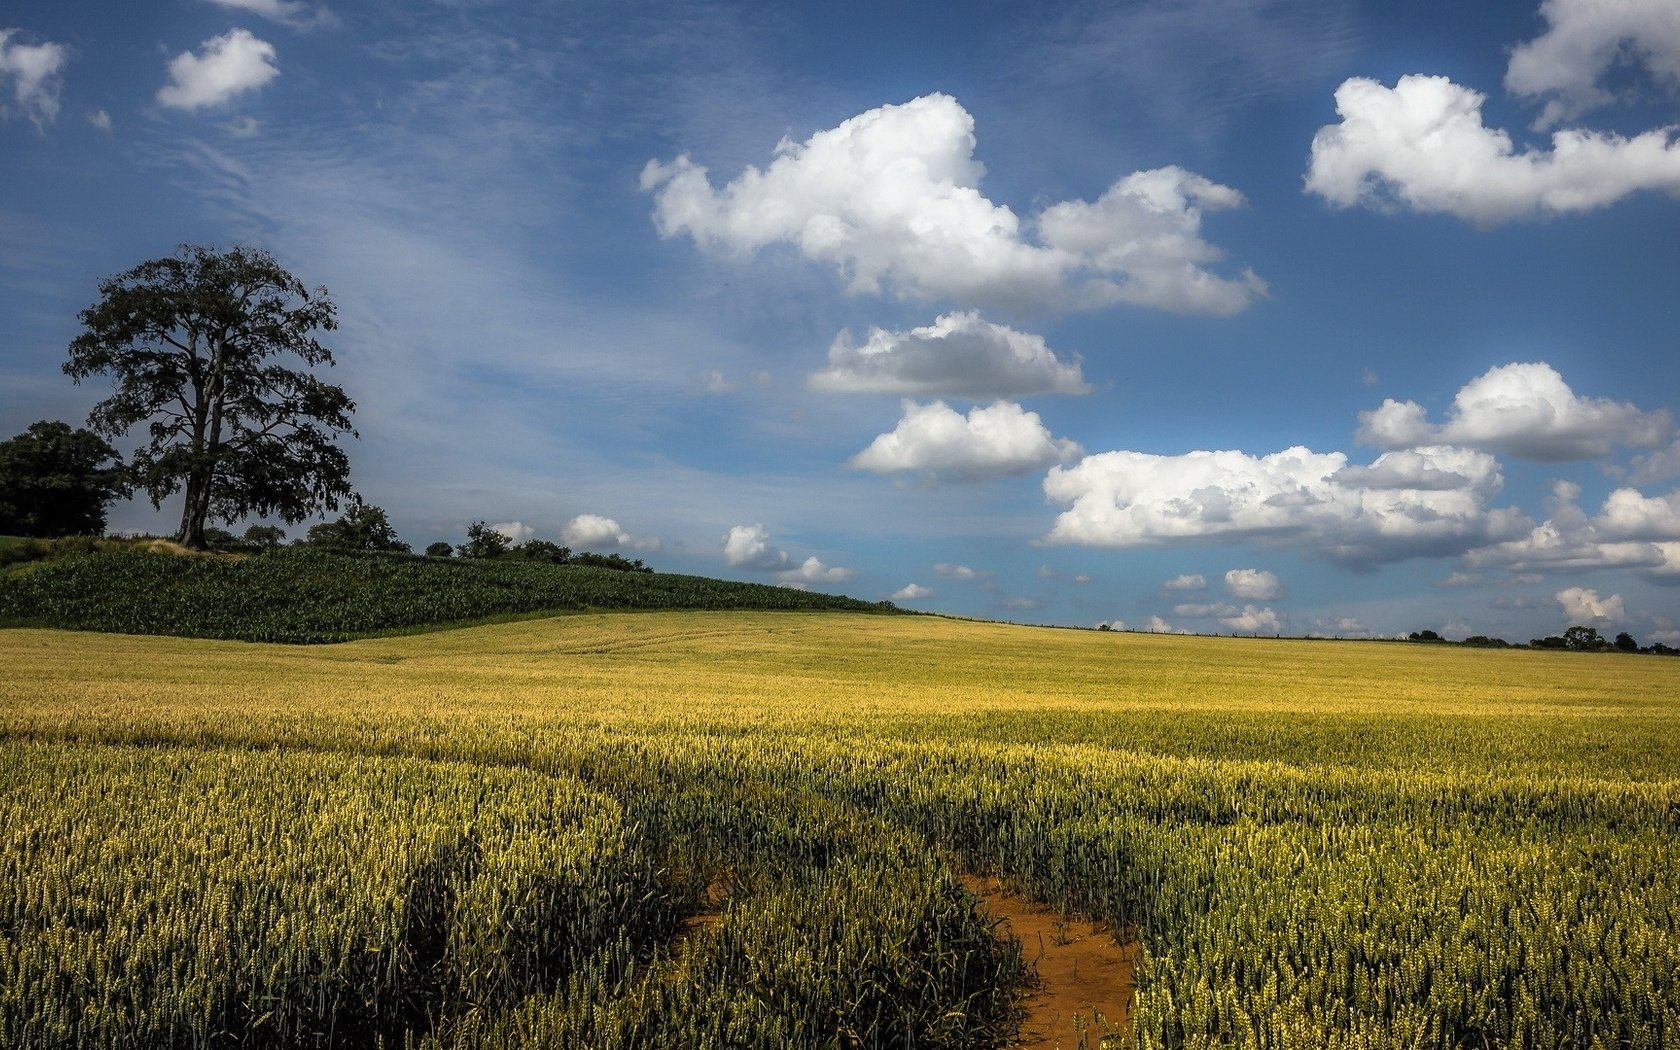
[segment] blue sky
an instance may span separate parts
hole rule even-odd
[[[414,544],[461,539],[470,520],[592,549],[619,549],[666,569],[823,588],[930,610],[1038,622],[1229,633],[1389,634],[1424,628],[1525,639],[1579,622],[1680,645],[1680,464],[1676,294],[1680,275],[1680,19],[1671,0],[1380,4],[1319,0],[1176,0],[1158,3],[936,5],[243,0],[13,1],[0,20],[0,432],[47,417],[81,422],[104,388],[70,383],[58,369],[100,279],[187,242],[260,245],[339,303],[335,377],[359,403],[352,480]],[[117,505],[112,527],[168,531],[178,509]]]

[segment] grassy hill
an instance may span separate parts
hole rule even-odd
[[[89,543],[68,553],[0,568],[0,626],[26,626],[270,642],[318,643],[548,612],[591,609],[884,611],[887,607],[850,598],[765,585],[672,574],[622,572],[591,567],[524,562],[441,559],[402,555],[282,548],[248,557],[185,554],[158,547]]]

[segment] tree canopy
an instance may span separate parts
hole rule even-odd
[[[265,251],[240,245],[222,253],[204,246],[182,245],[175,256],[150,260],[100,283],[99,301],[78,315],[85,329],[70,345],[64,371],[78,382],[95,375],[110,375],[116,391],[93,409],[88,422],[97,433],[113,438],[144,422],[147,441],[131,457],[132,479],[157,505],[178,490],[185,494],[178,540],[189,547],[204,547],[206,520],[231,522],[255,513],[292,522],[332,509],[350,494],[348,457],[334,439],[353,432],[350,417],[355,405],[340,387],[319,380],[308,368],[334,364],[331,352],[314,335],[337,328],[335,307],[324,288],[309,290]]]
[[[407,553],[411,547],[399,538],[383,508],[354,499],[347,511],[337,520],[314,525],[308,530],[306,541],[308,545],[333,549],[400,552]]]
[[[97,535],[104,531],[108,504],[130,491],[120,456],[104,439],[85,429],[73,429],[62,421],[40,421],[29,426],[25,432],[0,444],[0,533],[46,538],[74,535]]]

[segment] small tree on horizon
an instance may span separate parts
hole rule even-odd
[[[311,546],[342,550],[381,551],[407,553],[412,549],[407,543],[401,541],[383,509],[354,497],[345,513],[336,520],[317,524],[308,529],[304,543]]]
[[[309,290],[265,251],[240,245],[223,253],[204,246],[182,245],[175,256],[150,260],[99,283],[99,301],[78,315],[85,330],[71,342],[64,371],[78,382],[96,375],[110,375],[116,391],[90,412],[89,427],[106,438],[117,437],[144,423],[147,440],[131,457],[132,478],[158,508],[167,496],[185,490],[177,542],[202,549],[208,519],[232,522],[257,513],[296,523],[324,510],[335,510],[350,493],[348,456],[333,442],[343,434],[355,435],[350,419],[354,404],[340,387],[321,381],[307,369],[335,362],[313,333],[337,329],[335,307],[324,288]],[[280,363],[289,357],[302,362],[302,369]]]
[[[482,521],[474,521],[467,529],[468,542],[457,546],[457,553],[464,558],[492,559],[501,557],[507,553],[511,546],[509,539],[502,533]]]

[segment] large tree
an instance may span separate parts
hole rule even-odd
[[[332,354],[314,335],[336,329],[336,309],[324,289],[309,290],[265,251],[239,245],[225,252],[184,244],[175,256],[150,260],[100,283],[100,300],[78,316],[86,330],[71,343],[64,371],[78,381],[100,373],[111,376],[116,391],[90,413],[89,426],[107,437],[120,436],[144,421],[148,440],[131,458],[131,477],[156,505],[180,489],[185,495],[177,541],[201,549],[207,519],[231,522],[255,513],[294,523],[337,506],[350,493],[348,458],[334,439],[353,430],[349,418],[355,407],[341,387],[318,380],[307,368],[333,364]]]
[[[115,449],[97,435],[59,421],[34,422],[25,432],[0,444],[0,533],[12,533],[35,537],[55,537],[69,535],[96,535],[104,531],[107,505],[129,492],[123,465]]]

